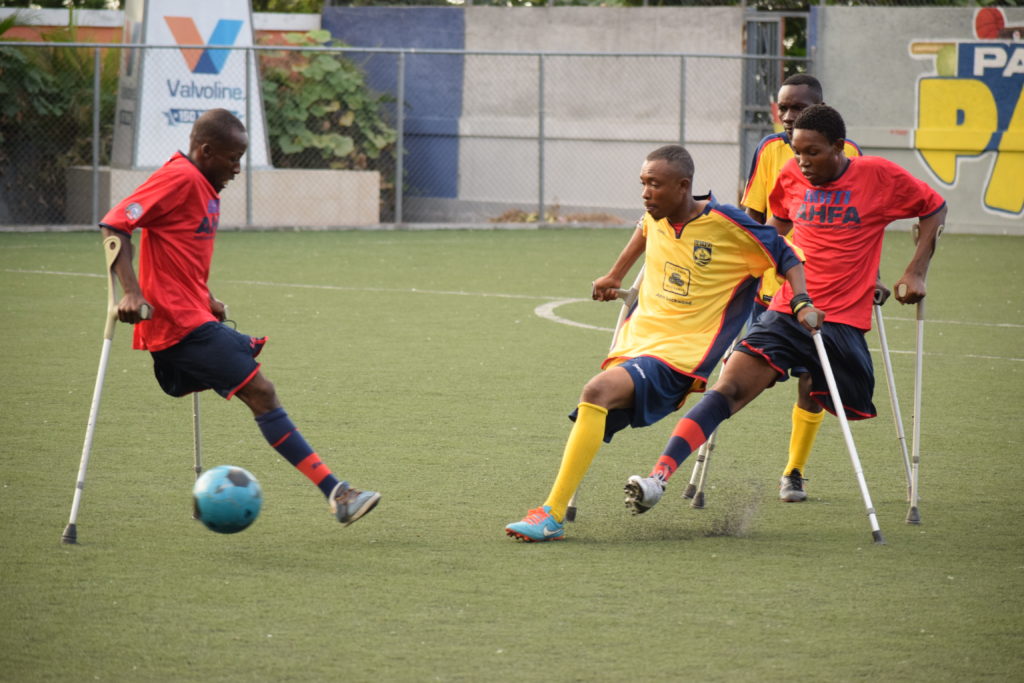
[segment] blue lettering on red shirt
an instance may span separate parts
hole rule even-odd
[[[852,193],[847,190],[833,190],[807,189],[804,194],[804,200],[797,211],[796,218],[819,224],[823,226],[838,227],[859,227],[861,223],[860,216],[856,206],[851,205]]]

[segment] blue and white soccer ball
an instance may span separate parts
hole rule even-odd
[[[261,511],[262,497],[260,484],[252,474],[243,468],[233,466],[223,465],[207,470],[198,478],[193,488],[194,516],[207,527],[215,532],[229,534],[243,531],[255,521]]]

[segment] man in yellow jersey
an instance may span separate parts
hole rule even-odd
[[[784,130],[767,136],[760,141],[754,155],[741,203],[748,215],[759,222],[766,223],[772,215],[767,202],[782,168],[794,155],[791,144],[794,120],[807,108],[823,102],[822,86],[816,78],[807,74],[796,74],[786,79],[779,89],[777,102],[779,118]],[[823,408],[810,397],[811,377],[804,368],[794,368],[793,373],[797,378],[798,396],[792,410],[792,424],[788,460],[780,481],[780,499],[785,502],[801,502],[807,499],[803,476],[817,434],[824,417]],[[781,285],[773,273],[766,273],[755,300],[752,322],[756,321],[768,307]],[[847,139],[843,150],[847,158],[861,156],[859,146]]]
[[[529,511],[523,520],[505,526],[508,536],[528,542],[564,539],[564,516],[570,499],[604,441],[625,427],[649,426],[679,408],[690,392],[704,392],[708,377],[749,316],[760,276],[771,267],[784,274],[794,292],[806,292],[803,267],[794,251],[774,228],[755,222],[735,206],[720,204],[712,195],[692,196],[693,160],[682,146],[668,145],[648,154],[640,175],[646,212],[609,272],[593,282],[592,299],[604,301],[614,300],[624,277],[643,254],[645,270],[638,297],[621,328],[615,344],[602,364],[602,370],[584,386],[556,480],[544,504]]]

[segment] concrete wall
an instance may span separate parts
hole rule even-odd
[[[712,188],[724,201],[735,201],[740,95],[739,87],[714,91],[714,96],[703,96],[711,87],[709,61],[689,59],[683,75],[679,58],[547,56],[544,63],[545,195],[548,202],[571,208],[623,212],[631,217],[641,210],[637,179],[644,156],[658,146],[679,141],[681,126],[685,129],[685,143],[697,162],[696,189]],[[514,8],[472,7],[466,10],[466,50],[622,53],[695,53],[735,55],[741,53],[742,11],[738,8],[615,8],[567,7],[535,8],[527,13]],[[538,83],[536,58],[493,57],[468,57],[460,132],[464,136],[460,149],[460,199],[484,202],[502,199],[527,204],[537,196]],[[740,82],[741,62],[717,62],[713,77],[716,82]]]
[[[380,173],[372,171],[266,169],[253,169],[253,222],[247,222],[246,190],[246,175],[244,171],[232,181],[221,194],[221,227],[296,227],[370,226],[380,222]],[[75,167],[67,170],[68,223],[83,225],[92,224],[91,210],[93,179],[91,167]],[[101,215],[141,184],[153,171],[145,169],[139,170],[112,169],[104,167],[99,171],[99,188]]]
[[[326,7],[323,26],[350,45],[371,47],[466,48],[466,55],[409,55],[407,59],[406,221],[484,221],[512,205],[536,210],[543,175],[544,204],[566,211],[609,212],[633,219],[641,209],[636,181],[644,156],[657,146],[683,140],[697,161],[696,187],[713,190],[725,201],[736,201],[739,155],[740,90],[720,87],[720,83],[740,83],[741,61],[669,57],[682,52],[739,56],[742,48],[742,11],[738,8],[647,8],[623,9],[582,7],[524,8],[469,7],[463,9],[410,7],[392,8]],[[374,86],[393,93],[394,57],[369,57],[365,63]],[[541,100],[539,56],[530,52],[598,53],[598,55],[550,54],[543,57],[543,104]],[[599,53],[665,53],[656,57],[605,55]],[[433,145],[431,159],[418,153],[428,141]],[[450,187],[438,180],[436,173],[456,184]],[[537,141],[543,124],[543,151]]]
[[[1020,38],[979,38],[974,21],[983,10],[970,8],[900,8],[828,7],[822,17],[817,74],[826,88],[826,100],[844,115],[849,137],[860,143],[867,153],[888,157],[935,186],[947,199],[949,206],[948,230],[959,232],[1024,234],[1024,41]],[[1024,27],[1024,8],[995,9],[1002,14],[1007,27]],[[991,51],[988,68],[981,64],[975,52],[978,47]]]

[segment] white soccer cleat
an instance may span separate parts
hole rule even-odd
[[[665,489],[664,481],[656,477],[642,477],[634,475],[629,477],[624,489],[626,495],[625,502],[626,507],[635,515],[641,514],[651,509],[660,500]]]
[[[804,480],[799,469],[793,469],[790,474],[782,476],[780,480],[780,500],[784,502],[804,502],[807,498],[807,494],[804,489],[803,484]]]

